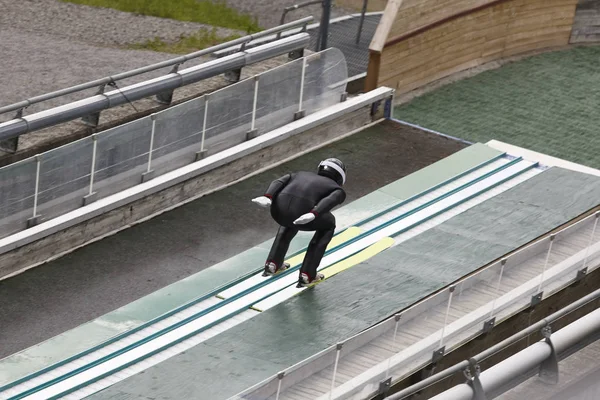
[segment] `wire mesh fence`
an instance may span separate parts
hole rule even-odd
[[[153,177],[164,174],[283,126],[303,115],[311,114],[341,101],[341,95],[345,91],[348,74],[344,56],[340,50],[331,48],[319,53],[312,54],[214,92],[129,123],[121,125],[0,169],[0,238],[4,238],[38,223],[55,218],[92,202],[135,186]]]

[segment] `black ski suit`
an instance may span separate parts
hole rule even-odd
[[[330,211],[336,206],[344,202],[346,195],[344,190],[333,179],[310,172],[299,172],[286,175],[272,182],[264,195],[272,199],[271,215],[280,226],[266,262],[273,262],[279,268],[283,262],[291,241],[299,231],[316,231],[309,245],[299,273],[307,273],[311,281],[316,277],[317,269],[336,228],[336,221],[334,216]],[[299,216],[311,212],[317,217],[307,224],[297,225],[293,223]]]

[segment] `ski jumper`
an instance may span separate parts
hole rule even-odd
[[[300,270],[301,274],[306,273],[312,281],[317,274],[317,269],[336,228],[336,220],[331,211],[334,207],[344,202],[346,194],[340,185],[331,178],[310,172],[299,172],[286,175],[272,182],[264,195],[272,200],[271,211],[272,217],[280,226],[266,262],[272,262],[278,267],[282,265],[292,239],[296,236],[299,230],[306,231],[316,231],[309,245]],[[307,212],[315,214],[315,219],[305,225],[293,225],[296,219]]]

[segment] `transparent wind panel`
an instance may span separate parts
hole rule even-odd
[[[255,126],[260,134],[268,132],[294,121],[294,114],[299,111],[300,91],[303,59],[299,59],[266,72],[260,75],[259,81],[257,105]]]
[[[207,120],[204,146],[208,153],[212,154],[226,149],[246,141],[247,134],[251,127],[253,105],[254,99],[255,83],[255,79],[247,79],[213,93],[208,98],[208,103]]]
[[[140,183],[142,173],[146,171],[148,163],[148,155],[150,147],[151,129],[151,120],[149,116],[130,123],[116,127],[101,133],[97,137],[97,150],[93,190],[98,193],[98,198],[102,198],[134,186]]]
[[[351,393],[355,395],[359,392],[366,397],[378,390],[381,381],[390,377],[395,381],[411,373],[414,369],[426,364],[431,361],[433,351],[438,348],[443,317],[439,311],[440,307],[445,309],[449,296],[448,290],[443,290],[430,298],[402,312],[397,329],[395,323],[388,324],[385,332],[377,338],[366,344],[360,352],[364,354],[370,354],[370,360],[377,362],[372,368],[361,373],[359,379],[354,379],[343,383],[334,390],[334,394],[344,393],[349,399]]]
[[[27,220],[33,216],[33,209],[37,163],[34,157],[26,160],[0,168],[0,237],[5,237],[9,235],[23,230],[27,228]]]
[[[331,48],[321,52],[312,54],[306,57],[306,62],[304,83],[303,102],[302,107],[306,112],[306,114],[310,114],[327,107],[331,106],[340,102],[341,96],[346,90],[348,75],[346,60],[342,52],[336,48]]]
[[[196,153],[200,151],[204,117],[205,97],[200,97],[165,110],[156,115],[154,140],[151,169],[155,171],[155,175],[161,175],[194,162]]]
[[[38,199],[38,212],[44,220],[51,219],[78,208],[83,205],[83,198],[89,191],[89,187],[93,148],[93,139],[88,137],[55,149],[41,155],[40,175]]]
[[[443,339],[441,339],[442,345],[449,351],[483,332],[484,323],[491,320],[495,315],[498,298],[509,289],[506,285],[502,286],[503,280],[506,281],[506,269],[499,261],[488,267],[457,283],[455,289],[448,313],[443,317],[446,322]]]

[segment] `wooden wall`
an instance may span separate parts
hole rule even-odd
[[[404,0],[396,16],[393,26],[388,35],[388,40],[426,26],[441,20],[451,15],[463,12],[485,5],[495,0]]]
[[[396,88],[398,94],[402,94],[449,75],[491,61],[535,50],[567,45],[571,35],[577,0],[419,0],[423,3],[437,3],[441,5],[430,12],[418,14],[421,8],[416,0],[408,0],[401,3],[381,51],[371,49],[371,59],[366,84],[368,90],[381,85]],[[458,7],[450,7],[449,3],[456,3]]]

